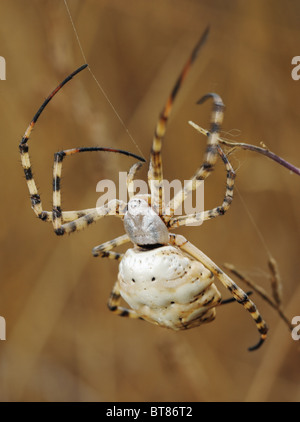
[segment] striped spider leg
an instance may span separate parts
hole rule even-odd
[[[57,152],[54,156],[53,179],[53,207],[52,211],[44,211],[42,207],[41,199],[33,176],[29,153],[29,149],[28,142],[32,131],[39,117],[47,105],[60,89],[76,75],[88,66],[84,64],[72,73],[60,83],[46,99],[36,113],[28,127],[20,143],[19,148],[21,155],[21,162],[23,167],[28,188],[33,211],[43,221],[52,222],[56,235],[62,235],[83,229],[92,223],[107,215],[115,215],[120,218],[123,218],[126,205],[123,201],[115,200],[111,201],[103,207],[93,208],[77,211],[62,211],[61,206],[61,192],[60,192],[62,165],[64,158],[78,153],[103,151],[119,153],[132,157],[144,162],[144,159],[136,155],[123,150],[101,147],[89,147],[75,148]]]
[[[161,113],[160,114],[156,127],[153,139],[150,157],[150,164],[148,174],[148,181],[152,197],[152,205],[154,209],[156,209],[159,215],[163,215],[163,210],[164,206],[163,201],[164,195],[162,182],[163,178],[162,161],[161,152],[163,139],[165,135],[168,121],[173,105],[175,99],[183,82],[196,58],[201,48],[205,43],[209,32],[209,28],[207,28],[194,48],[188,60],[183,68]]]
[[[93,248],[92,252],[95,257],[99,256],[104,258],[114,259],[120,263],[123,258],[125,254],[115,252],[111,250],[128,242],[130,242],[130,237],[126,234],[115,239],[111,240]],[[119,316],[127,317],[135,319],[142,319],[134,310],[126,308],[120,305],[122,299],[120,291],[118,280],[114,285],[112,290],[107,304],[110,311]]]
[[[171,217],[168,223],[168,227],[173,228],[185,225],[190,225],[196,223],[202,222],[216,217],[224,214],[229,208],[232,202],[233,198],[233,193],[235,177],[235,173],[226,155],[222,149],[218,144],[217,146],[217,150],[225,166],[227,172],[226,181],[226,189],[225,194],[222,205],[206,211],[196,212],[190,215],[176,216]],[[185,192],[186,196],[189,192]],[[177,204],[180,202],[178,200]],[[177,197],[180,198],[180,195]],[[175,202],[175,200],[172,201]]]
[[[260,339],[258,343],[247,350],[251,351],[258,349],[262,344],[266,338],[268,329],[266,323],[262,318],[255,304],[251,301],[246,293],[225,273],[207,256],[200,250],[191,243],[186,240],[182,235],[170,235],[171,243],[179,247],[184,251],[199,261],[215,275],[221,282],[232,294],[235,300],[242,305],[248,311],[255,322],[260,335]]]
[[[218,144],[219,132],[221,124],[223,120],[224,105],[220,96],[214,93],[209,93],[202,97],[198,102],[198,104],[204,103],[207,99],[212,98],[213,100],[213,107],[211,119],[211,128],[209,134],[203,162],[194,175],[184,187],[181,191],[179,191],[169,203],[168,206],[168,214],[163,217],[166,224],[170,227],[179,226],[179,221],[183,220],[182,226],[188,224],[202,220],[209,215],[215,216],[218,211],[220,215],[225,212],[228,207],[223,208],[219,207],[215,210],[213,215],[213,211],[207,211],[204,217],[203,212],[177,218],[173,216],[180,205],[181,205],[190,193],[198,187],[200,183],[203,183],[213,170],[217,160],[218,154],[221,156],[227,170],[227,184],[226,197],[232,196],[235,174],[226,156],[219,146]],[[229,199],[229,206],[231,202]]]

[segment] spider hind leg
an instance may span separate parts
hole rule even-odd
[[[119,316],[132,318],[133,319],[139,319],[143,320],[143,318],[138,315],[133,309],[130,309],[120,306],[121,301],[121,297],[118,280],[115,284],[111,293],[107,304],[110,311]]]
[[[217,266],[212,260],[196,247],[185,239],[182,235],[176,235],[170,234],[170,243],[176,245],[200,262],[213,273],[232,294],[236,301],[242,305],[250,314],[253,319],[260,334],[260,339],[258,343],[247,350],[252,351],[258,349],[264,342],[267,336],[268,328],[265,322],[262,318],[255,304],[249,299],[247,295],[242,289],[238,287],[236,283]]]

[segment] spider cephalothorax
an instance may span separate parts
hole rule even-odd
[[[148,183],[152,194],[132,196],[133,188],[133,179],[139,165],[135,164],[128,173],[127,184],[130,199],[128,203],[115,199],[100,207],[76,211],[62,211],[60,187],[62,164],[64,157],[80,152],[91,151],[110,151],[122,153],[136,158],[141,161],[146,160],[127,152],[104,147],[76,148],[55,154],[53,177],[53,211],[44,211],[32,173],[28,149],[28,141],[32,130],[43,109],[64,84],[88,65],[82,66],[65,79],[50,95],[39,109],[26,131],[19,146],[33,210],[40,219],[53,223],[54,230],[57,235],[62,235],[83,229],[92,223],[108,215],[113,215],[123,220],[126,234],[95,247],[92,255],[115,259],[120,262],[118,279],[113,289],[108,303],[109,309],[119,315],[143,319],[156,324],[176,330],[194,327],[214,319],[217,306],[222,304],[221,296],[213,281],[214,275],[232,294],[233,298],[247,310],[255,322],[260,335],[260,342],[248,350],[257,349],[266,338],[267,327],[255,305],[243,291],[206,255],[182,236],[170,233],[171,229],[210,219],[226,213],[232,201],[235,174],[229,161],[218,143],[220,127],[223,119],[224,106],[221,98],[216,94],[210,93],[198,100],[198,105],[209,99],[213,100],[211,123],[206,149],[202,163],[189,182],[168,204],[164,204],[164,195],[161,154],[162,144],[174,100],[189,69],[206,39],[208,30],[206,30],[197,44],[182,71],[159,117],[152,145],[148,175]],[[225,195],[221,205],[211,210],[185,215],[175,215],[175,211],[191,192],[211,174],[219,155],[222,159],[227,173]],[[113,248],[132,241],[134,247],[123,254],[112,251]],[[122,297],[129,304],[130,310],[121,306]]]
[[[148,197],[143,195],[137,195],[129,200],[124,218],[124,228],[133,243],[144,248],[154,248],[156,245],[159,246],[168,244],[169,240],[169,233],[167,227],[159,216],[148,203]]]

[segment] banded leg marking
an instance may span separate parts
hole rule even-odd
[[[64,234],[65,231],[70,232],[80,230],[86,227],[93,222],[101,218],[100,211],[103,211],[104,216],[110,214],[110,215],[114,214],[122,218],[124,216],[126,203],[119,201],[115,201],[115,206],[112,205],[113,201],[101,208],[90,209],[89,212],[79,218],[64,225],[63,230],[61,230],[63,223],[63,213],[61,207],[61,183],[62,165],[64,157],[83,152],[93,152],[102,151],[117,152],[137,158],[142,158],[122,150],[117,150],[109,148],[99,147],[88,147],[86,148],[76,148],[62,151],[55,154],[53,172],[53,205],[52,220],[55,233],[59,235]]]
[[[81,217],[76,220],[63,224],[62,224],[61,220],[61,216],[58,211],[55,211],[53,222],[54,230],[57,235],[62,235],[73,232],[83,230],[91,224],[109,215],[113,215],[118,217],[123,218],[125,211],[126,205],[123,201],[117,200],[111,200],[108,204],[98,208],[92,209],[91,212]],[[57,204],[56,207],[53,208],[57,210]]]
[[[116,252],[111,252],[111,250],[126,243],[130,241],[129,235],[125,234],[114,239],[106,242],[93,248],[92,253],[94,257],[107,257],[111,259],[121,260],[124,254],[114,253]]]
[[[119,316],[132,318],[133,319],[142,319],[134,310],[130,309],[120,306],[121,298],[118,280],[114,286],[109,298],[108,303],[108,307],[110,311]]]
[[[30,196],[32,207],[36,215],[42,220],[49,221],[47,218],[47,214],[43,211],[42,207],[41,200],[35,181],[33,177],[32,169],[30,161],[29,152],[29,148],[27,143],[30,137],[32,131],[39,117],[47,105],[60,89],[76,75],[83,70],[89,65],[85,64],[73,72],[59,84],[45,100],[36,113],[33,118],[26,130],[19,145],[19,149],[21,156],[21,162],[23,167],[28,188]]]
[[[226,185],[226,189],[225,194],[222,205],[206,211],[187,215],[184,216],[174,217],[170,220],[169,225],[172,228],[196,223],[200,221],[201,222],[214,218],[220,215],[224,215],[227,210],[229,209],[233,199],[233,195],[234,185],[236,175],[226,155],[219,145],[217,147],[219,155],[220,155],[225,165],[227,172]]]
[[[129,199],[130,200],[134,194],[134,178],[137,172],[140,168],[142,164],[142,162],[137,162],[139,163],[135,163],[130,169],[127,176],[126,183]]]
[[[156,127],[154,135],[150,157],[150,163],[148,175],[149,186],[151,190],[154,201],[153,207],[158,210],[159,215],[163,215],[163,187],[162,183],[163,177],[161,152],[163,139],[165,135],[167,123],[170,116],[173,104],[181,86],[200,50],[207,38],[209,29],[207,28],[194,48],[191,55],[180,74],[166,103],[159,117]]]
[[[224,105],[221,97],[214,93],[209,93],[202,97],[198,102],[198,104],[204,103],[207,99],[212,98],[213,100],[213,106],[211,118],[211,125],[210,134],[208,137],[206,149],[203,162],[194,175],[180,192],[179,191],[168,204],[167,209],[170,210],[170,215],[165,217],[164,220],[167,224],[181,205],[190,193],[191,194],[199,185],[199,182],[203,182],[210,174],[213,170],[217,160],[218,154],[218,139],[224,113]]]

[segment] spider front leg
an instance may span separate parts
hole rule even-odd
[[[227,171],[226,185],[226,189],[225,194],[222,205],[214,208],[210,210],[191,214],[177,217],[174,217],[169,221],[168,226],[171,228],[179,227],[180,226],[193,224],[205,221],[216,217],[220,215],[224,215],[229,208],[232,202],[233,198],[233,192],[235,179],[236,175],[226,155],[220,146],[218,144],[217,149],[219,154],[224,164]]]
[[[87,67],[87,65],[83,65],[72,73],[59,84],[45,100],[36,113],[26,130],[19,145],[19,149],[21,156],[21,161],[25,176],[33,210],[37,216],[43,221],[52,222],[55,230],[56,234],[60,235],[75,231],[80,230],[103,216],[114,213],[119,215],[120,203],[111,204],[102,210],[93,208],[79,211],[61,211],[60,200],[60,187],[62,163],[64,157],[68,155],[72,155],[76,153],[90,151],[106,151],[119,153],[136,158],[141,161],[145,161],[143,158],[125,151],[109,148],[100,147],[80,148],[76,148],[55,153],[53,185],[53,209],[51,212],[43,210],[40,196],[33,175],[30,159],[28,141],[37,121],[47,105],[63,86],[71,80],[77,74]],[[104,215],[100,215],[102,211]]]
[[[114,215],[120,218],[124,218],[126,204],[124,201],[116,200],[112,200],[107,204],[103,206],[88,210],[89,212],[69,223],[63,224],[63,216],[61,208],[61,183],[62,163],[65,156],[76,154],[74,153],[109,150],[115,152],[116,150],[99,147],[91,147],[89,148],[78,148],[62,151],[55,154],[53,173],[53,206],[52,219],[54,230],[57,235],[63,235],[72,232],[82,230],[92,223],[108,215]],[[132,155],[123,150],[126,155]]]
[[[35,180],[33,176],[32,168],[29,153],[29,148],[27,143],[29,139],[29,128],[25,133],[19,146],[21,157],[21,161],[25,176],[26,181],[30,196],[31,204],[33,210],[37,217],[43,221],[49,222],[53,222],[53,211],[47,211],[43,210],[41,199],[37,188]],[[70,222],[92,212],[95,209],[84,209],[86,210],[72,211],[64,211],[61,215],[63,222]],[[60,184],[60,179],[55,182]],[[32,126],[30,125],[30,131],[32,130]],[[61,152],[56,154],[62,154],[65,152]]]
[[[129,201],[134,195],[134,178],[137,172],[140,168],[142,166],[143,162],[140,161],[140,162],[134,164],[130,169],[127,176],[126,183],[128,193],[129,197]]]
[[[45,100],[36,113],[33,118],[26,130],[19,145],[19,149],[21,156],[21,161],[30,195],[33,210],[38,217],[45,221],[47,220],[48,215],[43,212],[41,201],[36,184],[34,180],[30,161],[29,152],[28,142],[33,129],[34,129],[35,125],[41,114],[47,105],[61,88],[67,83],[75,76],[83,70],[89,65],[85,64],[73,72],[59,84]]]
[[[248,348],[251,351],[258,349],[266,339],[268,329],[266,323],[262,318],[255,304],[251,301],[243,290],[237,286],[235,282],[228,276],[208,257],[200,250],[188,241],[181,235],[170,234],[170,244],[177,246],[200,262],[216,276],[221,282],[232,294],[238,303],[242,304],[244,308],[248,311],[253,319],[260,334],[260,340],[255,346]]]
[[[71,211],[63,212],[61,209],[61,179],[63,159],[67,156],[73,155],[77,153],[101,151],[115,152],[143,160],[142,158],[130,153],[126,151],[109,148],[101,147],[75,148],[58,152],[54,157],[53,180],[53,208],[52,212],[43,210],[41,202],[33,176],[27,144],[21,142],[20,147],[22,163],[31,199],[32,207],[35,213],[41,220],[53,223],[54,230],[57,235],[63,235],[66,233],[82,230],[93,222],[107,215],[115,215],[123,219],[126,204],[124,202],[115,200],[104,206],[99,208],[93,208],[77,211]]]
[[[218,141],[219,133],[223,119],[224,113],[224,105],[220,96],[214,93],[208,93],[199,100],[198,104],[204,103],[207,99],[212,98],[213,104],[211,119],[211,127],[204,156],[202,165],[198,169],[194,175],[184,187],[181,191],[179,191],[169,203],[167,207],[169,211],[169,215],[163,218],[166,224],[170,225],[170,220],[173,218],[176,211],[191,193],[199,187],[199,183],[203,183],[213,170],[217,160],[218,154]]]
[[[148,174],[148,181],[153,201],[152,205],[159,215],[164,215],[164,200],[163,177],[163,173],[162,158],[161,154],[163,141],[166,131],[167,125],[173,106],[176,97],[179,91],[181,86],[198,54],[201,48],[204,44],[208,36],[209,28],[207,28],[194,48],[188,60],[182,70],[166,102],[164,107],[159,116],[154,135],[152,145],[150,157],[150,164]]]

